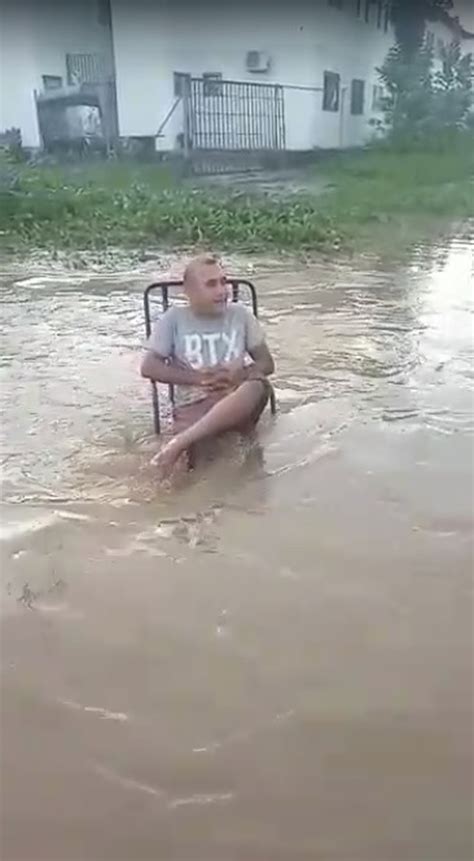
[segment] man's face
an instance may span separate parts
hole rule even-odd
[[[185,290],[193,310],[200,314],[215,315],[223,314],[227,307],[228,295],[228,286],[225,274],[221,266],[217,263],[209,264],[204,263],[196,267],[185,286]]]

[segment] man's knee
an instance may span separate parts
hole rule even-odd
[[[248,380],[242,383],[240,388],[245,387],[246,394],[248,395],[248,412],[240,427],[241,432],[246,433],[256,425],[260,418],[268,402],[270,395],[270,385],[266,379]]]
[[[239,389],[244,389],[249,392],[250,392],[259,400],[264,398],[268,400],[270,393],[270,383],[264,378],[246,380],[239,385]]]

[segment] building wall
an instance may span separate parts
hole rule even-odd
[[[346,0],[342,10],[328,5],[327,1],[283,3],[242,0],[239,4],[226,4],[203,0],[200,4],[186,0],[175,6],[168,0],[112,0],[112,20],[117,80],[117,90],[120,133],[125,136],[154,136],[174,101],[173,72],[189,73],[198,76],[205,72],[220,72],[225,79],[258,81],[322,89],[317,92],[287,88],[285,92],[286,132],[288,149],[348,146],[363,142],[371,133],[368,121],[372,115],[372,89],[378,80],[375,67],[382,62],[392,41],[392,34],[376,27],[376,7],[372,4],[370,23],[356,16],[356,0]],[[322,111],[322,91],[324,70],[340,73],[343,89],[343,114]],[[350,116],[350,87],[353,77],[366,81],[365,111],[363,116]],[[255,74],[247,71],[245,63],[246,53],[250,50],[264,51],[271,56],[271,69],[266,73]],[[182,112],[177,110],[158,143],[164,149],[172,149],[182,128]]]
[[[30,147],[37,147],[40,143],[34,96],[34,91],[42,90],[42,75],[61,76],[66,84],[66,53],[102,53],[110,69],[113,65],[110,32],[99,20],[97,0],[17,0],[1,0],[0,13],[0,129],[20,126],[24,145]]]
[[[294,4],[266,0],[219,3],[208,0],[183,0],[174,7],[171,0],[111,0],[118,83],[119,131],[124,136],[154,136],[173,102],[173,71],[202,75],[205,71],[221,72],[225,78],[286,84],[285,95],[287,143],[290,149],[345,146],[361,143],[370,133],[368,121],[372,116],[372,90],[378,80],[375,67],[383,61],[393,37],[376,28],[377,7],[372,3],[369,23],[356,16],[356,0],[344,0],[342,10],[324,0],[294,0]],[[113,70],[112,36],[99,15],[101,0],[0,0],[0,130],[19,125],[25,145],[33,147],[40,145],[33,91],[42,89],[42,74],[66,76],[65,53],[102,53],[112,74]],[[322,111],[322,89],[324,69],[341,74],[343,111],[336,114]],[[362,78],[366,83],[364,116],[355,117],[350,114],[350,86],[352,78]],[[247,50],[263,50],[273,59],[269,73],[253,74],[244,68]],[[173,148],[184,125],[180,106],[157,143],[163,149]],[[431,25],[436,36],[448,41],[450,34],[443,25]],[[316,88],[320,90],[291,89],[289,85]],[[472,51],[472,39],[465,48]]]
[[[0,130],[20,126],[24,143],[33,146],[38,145],[39,141],[33,90],[37,85],[36,60],[34,54],[33,32],[29,22],[29,10],[26,4],[10,4],[8,0],[4,0],[0,8]]]

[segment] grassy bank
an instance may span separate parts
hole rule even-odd
[[[387,150],[376,150],[354,154],[346,158],[342,155],[334,158],[324,169],[334,182],[334,189],[325,202],[327,214],[342,216],[346,222],[366,223],[380,218],[384,220],[405,215],[429,215],[445,217],[471,217],[474,213],[474,138],[462,139],[462,144],[449,151],[400,153]]]
[[[253,250],[269,248],[294,249],[325,249],[349,246],[361,237],[373,234],[375,225],[411,231],[414,224],[428,225],[431,221],[474,217],[474,148],[471,140],[463,140],[445,152],[399,153],[381,150],[339,155],[307,169],[308,193],[272,199],[255,192],[251,194],[213,188],[193,188],[190,182],[178,183],[164,167],[110,163],[71,167],[15,167],[16,180],[12,189],[0,191],[0,236],[3,247],[13,250],[29,248],[53,248],[97,249],[113,246],[131,248],[178,244],[194,244]],[[328,190],[319,195],[311,194],[311,182],[316,174],[330,183]]]

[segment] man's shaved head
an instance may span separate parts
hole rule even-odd
[[[183,277],[184,285],[187,286],[189,282],[196,278],[202,269],[202,268],[210,266],[221,266],[221,261],[217,255],[210,253],[205,253],[196,256],[189,261],[185,268]]]
[[[213,316],[224,312],[227,304],[228,288],[226,276],[218,255],[208,253],[196,256],[186,266],[183,278],[184,290],[194,311],[201,314]]]

